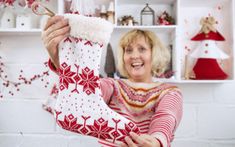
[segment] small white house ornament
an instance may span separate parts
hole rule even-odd
[[[31,21],[31,16],[27,14],[18,14],[16,18],[16,28],[23,29],[31,29],[32,28]]]
[[[1,20],[1,28],[14,28],[15,26],[15,17],[14,13],[11,8],[6,7],[3,13]]]

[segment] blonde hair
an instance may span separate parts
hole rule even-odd
[[[144,37],[146,42],[150,44],[152,55],[152,67],[151,74],[154,76],[159,76],[164,73],[164,72],[167,68],[170,61],[170,54],[169,50],[165,47],[157,36],[153,32],[146,30],[133,29],[125,34],[120,40],[118,50],[118,59],[117,57],[118,64],[117,66],[118,70],[122,76],[129,78],[128,72],[126,70],[124,64],[124,50],[127,46],[135,41],[136,41],[136,39],[140,37]]]

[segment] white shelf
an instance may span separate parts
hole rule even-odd
[[[0,29],[0,34],[3,35],[40,35],[41,33],[41,29],[29,29],[21,30],[14,28],[10,28],[12,29]]]
[[[94,0],[97,5],[97,10],[102,5],[109,6],[109,2],[114,2],[115,10],[115,18],[114,31],[111,37],[111,44],[114,50],[117,49],[118,43],[121,36],[128,31],[132,29],[140,29],[153,31],[163,41],[165,45],[172,45],[172,71],[174,71],[174,78],[166,79],[156,79],[156,81],[179,83],[226,83],[235,81],[235,72],[234,55],[235,43],[234,30],[235,26],[234,21],[235,16],[234,11],[234,0]],[[184,68],[185,46],[188,45],[193,49],[199,42],[193,42],[189,39],[199,31],[201,27],[199,23],[201,17],[204,17],[210,14],[215,17],[220,22],[215,26],[221,34],[225,36],[226,40],[225,42],[219,43],[221,45],[220,48],[224,48],[225,52],[229,54],[230,58],[228,62],[229,63],[224,71],[229,75],[229,78],[225,80],[184,80]],[[168,25],[138,26],[121,26],[117,24],[117,20],[125,15],[129,15],[133,16],[135,21],[137,21],[140,25],[140,12],[144,7],[146,3],[149,3],[149,6],[154,9],[155,13],[155,20],[165,9],[175,20],[175,25]],[[15,35],[17,39],[17,35],[24,35],[28,36],[32,35],[40,37],[41,33],[41,29],[20,30],[15,28],[11,29],[4,29],[0,28],[0,37],[3,41],[7,41],[10,35]],[[64,5],[68,3],[63,0],[61,1],[56,1],[50,2],[49,7],[53,9],[57,14],[61,14],[65,13],[65,9],[69,7]],[[186,20],[188,24],[186,26]],[[21,42],[15,42],[20,44]]]
[[[197,83],[195,84],[200,83],[230,83],[235,81],[233,80],[181,80],[177,82],[180,83]]]
[[[159,82],[172,83],[180,83],[180,81],[176,79],[167,79],[161,78],[163,79],[157,78],[153,79],[153,82]]]

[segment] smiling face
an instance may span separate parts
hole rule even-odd
[[[151,71],[152,59],[151,54],[152,56],[152,50],[150,45],[146,39],[142,36],[139,36],[134,40],[127,46],[124,49],[123,59],[124,63],[124,67],[127,72],[128,76],[129,74],[129,79],[134,82],[151,82],[152,76]]]

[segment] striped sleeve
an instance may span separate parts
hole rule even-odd
[[[103,98],[106,103],[109,103],[110,99],[113,94],[114,88],[114,79],[108,78],[101,78],[100,80],[100,84],[102,95]]]
[[[178,88],[172,88],[174,89],[170,89],[163,91],[159,98],[160,100],[157,104],[155,110],[155,114],[152,116],[149,130],[148,134],[150,134],[156,137],[160,142],[162,146],[163,147],[170,147],[170,143],[173,139],[174,137],[174,133],[180,122],[182,117],[182,112],[183,102],[182,95]]]

